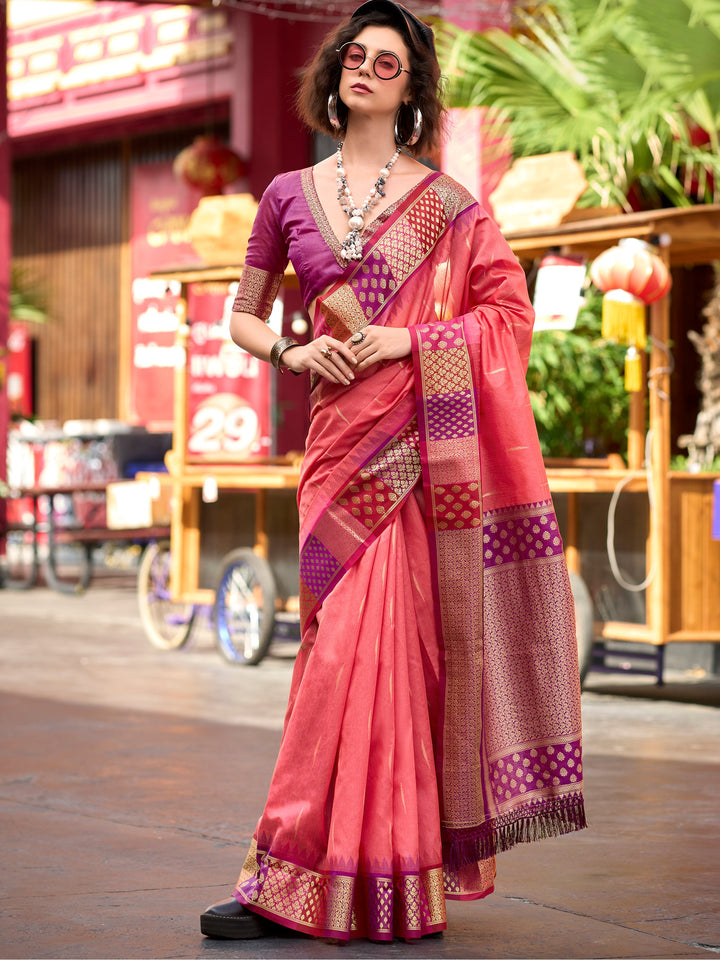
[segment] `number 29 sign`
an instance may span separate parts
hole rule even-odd
[[[192,454],[207,455],[216,455],[221,458],[223,454],[230,454],[232,458],[257,456],[262,450],[262,438],[258,413],[249,402],[242,397],[235,394],[222,393],[204,399],[196,408],[189,426],[188,452]]]
[[[271,430],[270,380],[267,366],[233,344],[228,336],[227,323],[234,295],[234,285],[205,284],[192,287],[188,311],[192,318],[188,359],[188,454],[221,462],[268,457],[272,453]]]

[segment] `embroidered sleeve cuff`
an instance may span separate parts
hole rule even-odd
[[[251,314],[265,321],[269,318],[273,304],[283,278],[283,274],[274,274],[262,269],[247,265],[243,269],[233,307],[233,312],[243,312]]]

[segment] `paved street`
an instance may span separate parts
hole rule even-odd
[[[207,904],[229,896],[262,804],[279,740],[294,647],[278,645],[258,668],[230,667],[218,656],[208,628],[199,627],[187,649],[168,653],[154,649],[143,636],[131,578],[104,579],[81,597],[62,596],[40,587],[27,592],[0,591],[0,807],[3,859],[0,883],[0,958],[233,958],[238,957],[511,958],[706,958],[720,953],[718,798],[720,785],[720,683],[673,671],[660,695],[650,682],[592,676],[584,700],[587,800],[591,829],[578,835],[519,848],[499,857],[497,893],[482,903],[449,903],[449,928],[443,938],[381,946],[360,940],[340,948],[296,936],[242,942],[208,941],[199,934],[198,915]]]

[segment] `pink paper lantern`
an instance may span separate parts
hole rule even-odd
[[[617,290],[625,291],[640,300],[645,304],[650,304],[667,294],[671,286],[671,278],[668,268],[661,258],[654,253],[652,247],[643,241],[634,239],[619,240],[618,245],[605,251],[594,260],[590,272],[591,281],[602,291],[607,292]]]
[[[645,324],[646,306],[660,299],[670,291],[671,277],[667,266],[650,245],[641,240],[628,238],[619,241],[618,245],[603,252],[593,261],[590,271],[590,279],[605,295],[602,308],[602,336],[628,346],[625,364],[625,386],[630,391],[639,391],[642,386],[642,353],[647,343]]]

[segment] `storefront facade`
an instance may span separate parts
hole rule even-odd
[[[174,292],[148,278],[153,270],[198,259],[185,234],[188,218],[202,194],[173,177],[172,160],[200,134],[210,133],[228,142],[246,163],[247,176],[230,189],[260,194],[269,179],[289,162],[288,151],[308,163],[313,143],[295,120],[283,117],[283,138],[272,137],[279,79],[260,76],[252,68],[262,50],[269,51],[259,62],[284,64],[290,75],[306,57],[311,42],[297,44],[309,30],[300,30],[289,45],[286,25],[248,14],[181,5],[106,3],[70,20],[13,31],[9,48],[9,127],[13,156],[13,261],[47,301],[48,322],[34,329],[16,358],[11,400],[16,411],[58,422],[110,418],[162,431],[171,425],[174,320]],[[197,319],[206,325],[221,321],[230,290],[214,290],[196,298]],[[223,363],[204,363],[202,391],[214,393],[208,370],[227,382]],[[253,130],[253,117],[263,120],[269,135]],[[207,336],[209,341],[222,353],[220,337]]]
[[[37,285],[47,302],[49,322],[31,329],[14,358],[12,409],[47,420],[114,418],[153,429],[168,429],[172,417],[173,293],[149,282],[149,273],[165,266],[179,266],[198,259],[183,230],[201,195],[172,177],[172,159],[198,135],[210,132],[226,142],[245,162],[246,175],[228,188],[258,197],[275,173],[314,162],[314,139],[293,114],[296,75],[328,28],[327,15],[314,19],[261,15],[234,8],[102,0],[70,18],[11,29],[8,48],[9,131],[13,166],[13,262]],[[190,305],[204,324],[222,317],[231,290],[214,289]],[[494,1],[481,10],[482,27],[507,22],[509,5]],[[474,162],[460,142],[443,162],[452,174]],[[280,407],[289,408],[303,401],[298,384],[281,385]],[[198,360],[195,367],[222,373],[226,363]],[[302,306],[290,292],[285,312],[288,318]],[[279,446],[300,447],[302,437],[288,436]],[[477,128],[461,131],[472,151]]]

